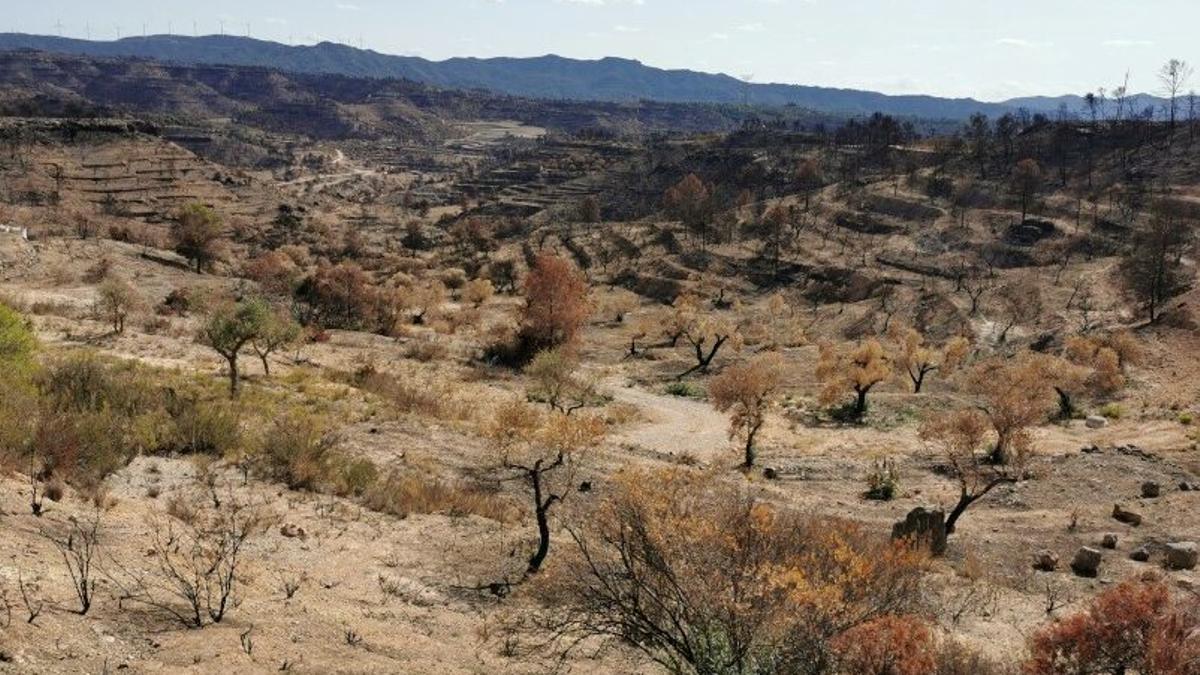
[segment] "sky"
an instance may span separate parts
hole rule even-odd
[[[180,0],[14,0],[0,17],[0,30],[100,39],[148,33],[209,34],[224,32],[295,44],[336,41],[389,53],[441,59],[457,56],[533,56],[551,53],[577,58],[626,57],[657,67],[719,72],[758,82],[778,82],[997,100],[1018,96],[1076,94],[1120,85],[1128,71],[1131,91],[1158,93],[1157,71],[1170,57],[1200,64],[1200,0],[212,0],[184,2]],[[1190,84],[1200,90],[1200,74]]]

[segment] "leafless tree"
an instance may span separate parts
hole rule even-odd
[[[1173,132],[1176,127],[1178,104],[1178,100],[1193,72],[1193,68],[1185,61],[1173,58],[1163,65],[1158,75],[1159,80],[1162,86],[1162,91],[1168,100],[1167,109],[1170,128]]]
[[[240,582],[240,567],[245,546],[262,525],[262,517],[258,509],[227,500],[220,508],[198,516],[193,522],[181,528],[172,521],[154,523],[148,555],[153,564],[152,571],[134,570],[112,561],[115,573],[107,575],[120,590],[120,600],[142,604],[164,612],[188,628],[201,628],[208,623],[220,623],[229,609],[238,605],[237,588]]]
[[[100,510],[95,510],[89,519],[83,520],[71,516],[70,524],[65,533],[55,533],[43,530],[43,535],[53,543],[60,553],[70,576],[73,589],[80,604],[77,614],[84,615],[90,610],[96,588],[95,571],[94,567],[100,546],[99,536],[101,521]]]

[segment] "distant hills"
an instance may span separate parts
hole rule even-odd
[[[595,60],[578,60],[551,55],[529,58],[454,58],[443,61],[385,54],[327,42],[309,46],[293,46],[245,37],[215,35],[195,37],[164,35],[125,38],[114,41],[95,41],[14,33],[0,33],[0,50],[32,49],[51,52],[106,57],[141,57],[185,64],[218,64],[269,67],[291,72],[383,78],[402,78],[447,88],[484,90],[525,97],[587,101],[624,102],[644,100],[677,103],[707,103],[797,106],[824,113],[862,115],[876,112],[929,119],[964,119],[977,112],[996,116],[1022,108],[1035,112],[1055,113],[1063,106],[1076,115],[1084,108],[1081,96],[1031,97],[993,103],[964,98],[944,98],[920,95],[891,95],[859,90],[785,84],[747,83],[727,75],[654,68],[633,60],[611,57]],[[1141,94],[1133,103],[1135,111],[1150,106],[1161,107],[1162,100]]]

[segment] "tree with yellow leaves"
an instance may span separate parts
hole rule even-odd
[[[778,349],[788,347],[794,347],[806,344],[807,339],[803,323],[799,315],[781,292],[771,294],[766,306],[766,314],[764,322],[766,327],[767,337],[766,347],[770,349]]]
[[[891,334],[897,345],[895,354],[896,366],[907,374],[913,385],[913,393],[920,393],[927,376],[936,371],[946,376],[960,367],[970,350],[970,342],[967,338],[959,336],[947,341],[940,349],[926,345],[920,332],[910,327],[897,326],[892,327]]]
[[[554,560],[532,589],[542,606],[522,617],[536,642],[565,652],[585,639],[606,640],[633,646],[669,672],[719,674],[854,672],[849,665],[859,659],[837,638],[883,617],[909,615],[920,593],[921,554],[902,544],[882,541],[849,522],[816,518],[775,506],[709,474],[678,470],[628,470],[618,475],[604,498],[578,517],[570,530],[576,546]],[[840,663],[843,653],[851,662]]]
[[[873,387],[891,377],[892,371],[888,356],[883,347],[877,340],[871,339],[859,343],[839,347],[827,342],[822,344],[815,376],[824,385],[819,398],[824,405],[832,405],[842,398],[848,390],[853,391],[856,397],[849,415],[854,420],[860,420],[867,411],[867,395]]]
[[[538,534],[538,545],[528,560],[527,574],[537,573],[548,555],[551,535],[549,516],[552,508],[567,498],[573,488],[575,473],[582,453],[596,444],[605,433],[603,420],[593,416],[570,416],[559,413],[546,413],[523,402],[514,400],[501,405],[484,431],[498,454],[498,469],[503,480],[523,481],[530,491]]]
[[[766,415],[781,385],[784,366],[783,360],[778,354],[764,353],[745,363],[732,366],[726,369],[709,383],[708,392],[715,408],[721,412],[730,412],[729,439],[744,438],[744,467],[748,469],[754,465],[755,455],[754,440],[765,421]]]

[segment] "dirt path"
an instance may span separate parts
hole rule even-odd
[[[634,425],[618,434],[617,441],[638,445],[657,452],[673,455],[689,454],[706,463],[728,458],[728,421],[708,404],[679,397],[656,394],[615,382],[610,384],[610,389],[616,401],[636,406],[646,418],[644,422]]]

